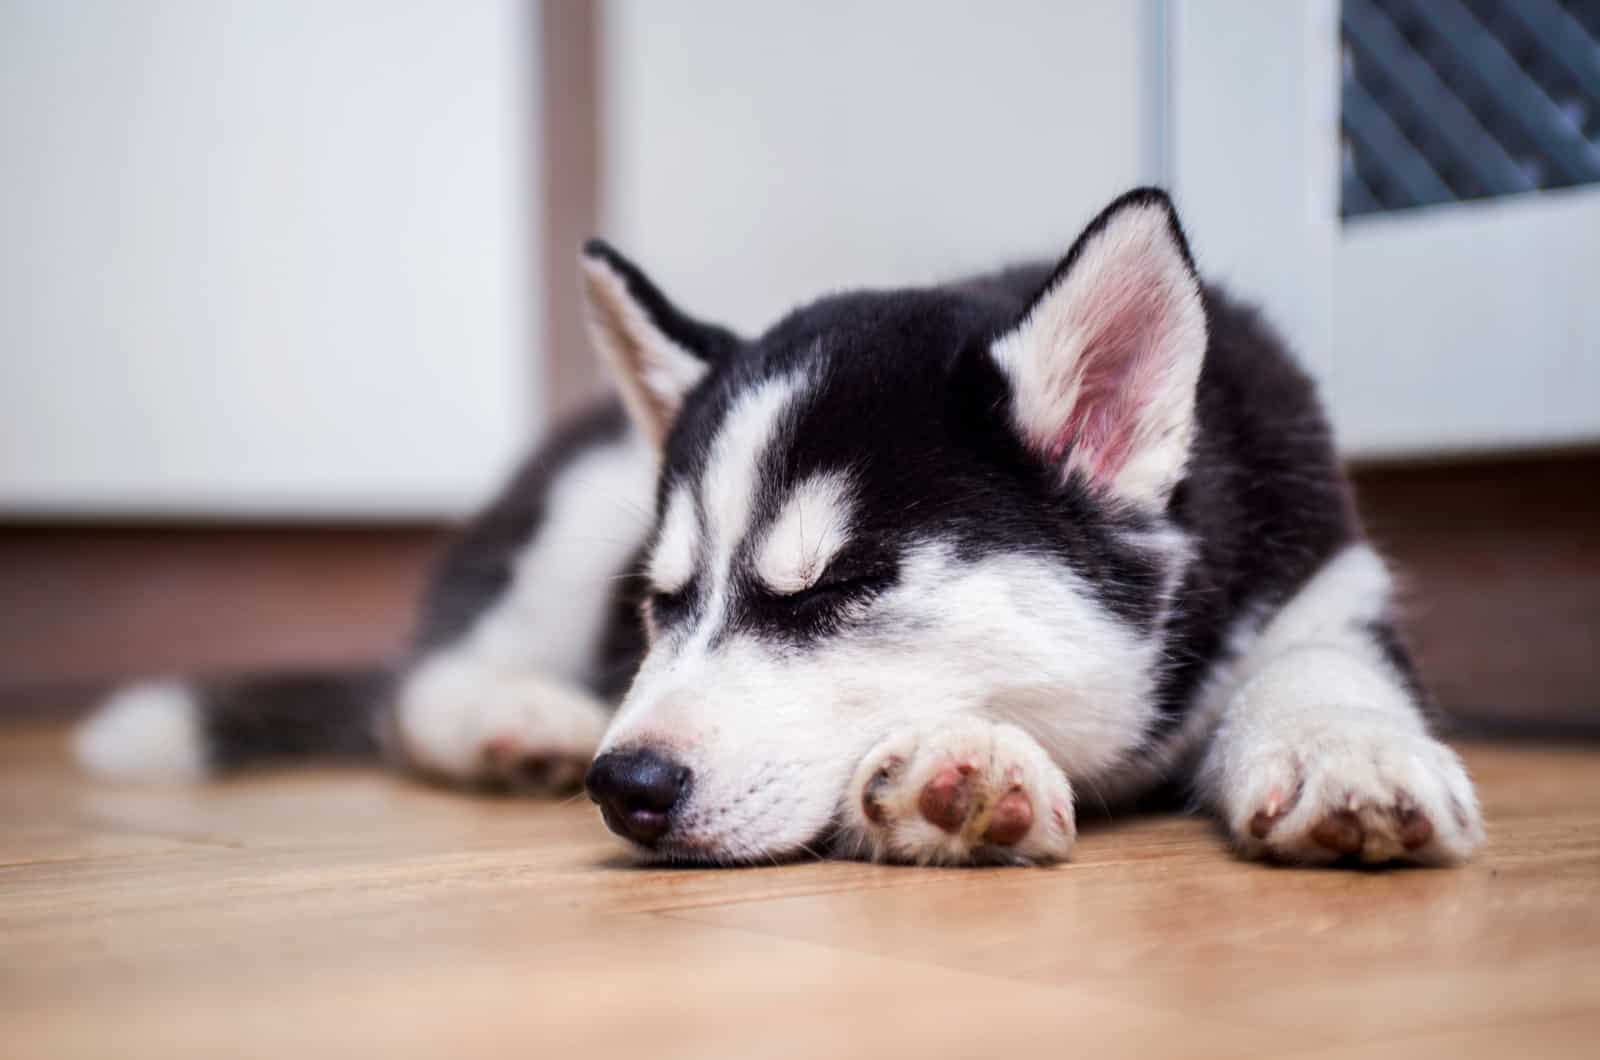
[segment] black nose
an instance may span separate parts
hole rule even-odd
[[[607,752],[592,763],[585,778],[585,787],[592,800],[600,806],[606,824],[613,832],[646,846],[652,845],[666,833],[670,826],[669,815],[688,787],[691,775],[689,769],[652,749]]]

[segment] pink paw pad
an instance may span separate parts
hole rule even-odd
[[[529,748],[513,737],[499,737],[487,742],[482,752],[487,779],[513,791],[552,793],[575,790],[580,786],[587,763],[580,757],[564,752]]]
[[[1340,855],[1351,856],[1362,853],[1367,843],[1367,827],[1363,822],[1357,801],[1352,799],[1347,807],[1328,814],[1311,829],[1311,837],[1319,845]],[[1403,798],[1387,811],[1392,816],[1394,824],[1392,833],[1406,852],[1415,852],[1428,844],[1434,836],[1434,828],[1429,816]],[[1379,824],[1380,833],[1388,831],[1387,826]]]
[[[991,796],[983,790],[982,779],[976,767],[968,764],[945,767],[924,784],[918,799],[918,810],[924,819],[946,833],[954,835],[968,828],[983,828],[981,842],[998,846],[1010,846],[1021,842],[1029,832],[1034,818],[1032,803],[1026,791],[1019,785],[1009,788],[987,808],[984,803]],[[983,810],[989,810],[984,820]]]
[[[918,800],[919,811],[926,820],[947,833],[957,833],[965,823],[972,810],[974,799],[973,785],[974,767],[969,764],[944,768],[924,785]]]
[[[1262,808],[1253,815],[1249,824],[1250,833],[1257,839],[1264,839],[1281,818],[1297,803],[1300,793],[1298,787],[1292,794],[1286,795],[1281,788],[1273,788],[1268,793]]]
[[[1004,794],[994,807],[986,830],[983,837],[984,842],[999,845],[1013,845],[1021,841],[1027,834],[1033,823],[1033,810],[1031,801],[1023,788],[1017,787]]]

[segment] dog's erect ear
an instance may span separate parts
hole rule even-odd
[[[741,340],[726,329],[696,321],[675,308],[638,268],[604,242],[593,239],[584,246],[580,260],[589,331],[596,348],[608,366],[629,412],[642,432],[658,449],[664,442],[684,398],[715,364],[732,354]]]
[[[991,353],[1011,384],[1013,424],[1033,452],[1110,498],[1159,512],[1184,471],[1194,430],[1196,387],[1207,344],[1207,323],[1198,279],[1171,201],[1158,189],[1138,189],[1117,199],[1087,227],[1018,322],[992,345]]]

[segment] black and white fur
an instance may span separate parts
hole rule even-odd
[[[1168,197],[1144,188],[1111,203],[1056,266],[1025,266],[943,287],[834,294],[795,311],[753,340],[687,317],[615,250],[593,243],[581,259],[593,337],[616,377],[623,405],[599,408],[554,437],[445,556],[425,601],[413,656],[388,674],[141,686],[119,692],[79,734],[82,759],[106,774],[200,773],[311,753],[384,751],[409,768],[456,783],[561,788],[585,770],[613,828],[662,859],[731,864],[822,851],[904,862],[1055,862],[1072,851],[1078,802],[1124,807],[1156,788],[1182,786],[1219,818],[1242,854],[1301,862],[1459,862],[1484,836],[1473,789],[1457,757],[1428,733],[1422,692],[1394,627],[1388,574],[1362,533],[1311,385],[1255,313],[1200,282]]]

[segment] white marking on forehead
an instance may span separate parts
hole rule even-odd
[[[698,536],[692,499],[687,488],[681,485],[674,488],[668,500],[659,535],[651,556],[648,572],[654,587],[661,592],[674,592],[687,584],[693,572],[695,546]]]
[[[782,594],[797,593],[814,585],[832,559],[849,540],[853,505],[851,484],[843,472],[825,472],[810,477],[792,492],[768,533],[758,555],[757,573],[768,587]]]
[[[771,444],[779,421],[802,386],[799,374],[768,380],[741,397],[728,413],[715,439],[700,488],[704,539],[709,543],[708,570],[710,583],[709,601],[688,639],[676,652],[677,658],[702,657],[710,650],[711,641],[727,613],[731,567],[735,550],[748,531],[754,511],[762,457]]]
[[[701,489],[708,534],[713,545],[712,568],[716,578],[724,578],[734,551],[748,530],[754,509],[761,458],[770,444],[778,421],[800,388],[799,376],[787,376],[766,381],[739,400],[727,415],[713,445]]]

